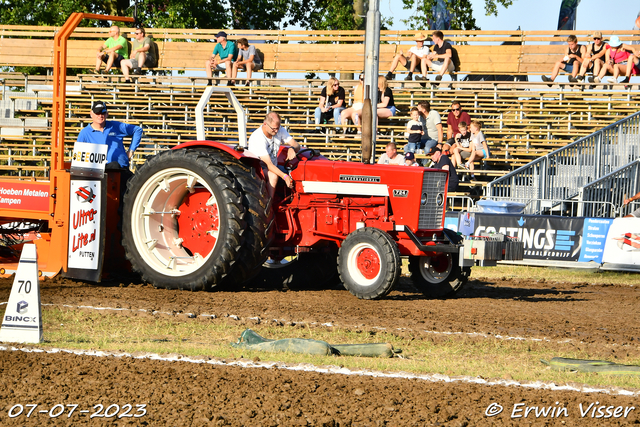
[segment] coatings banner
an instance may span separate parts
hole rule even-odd
[[[524,242],[524,259],[574,261],[578,261],[580,254],[582,239],[583,218],[577,218],[499,214],[490,214],[474,213],[474,220],[468,222],[473,224],[475,235],[485,232],[497,232],[516,237]],[[461,230],[465,228],[461,222],[459,228]]]

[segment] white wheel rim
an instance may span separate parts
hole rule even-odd
[[[360,286],[367,287],[373,286],[380,276],[382,269],[382,258],[378,250],[373,246],[367,243],[359,243],[350,250],[347,257],[347,268],[353,281]],[[366,250],[371,250],[376,254],[380,263],[380,269],[378,274],[373,278],[368,278],[363,275],[359,266],[359,259],[362,255],[361,254]]]
[[[218,207],[214,192],[201,176],[187,169],[181,168],[170,168],[158,172],[148,179],[140,189],[134,201],[131,217],[131,228],[136,249],[147,265],[154,270],[164,275],[175,277],[185,276],[198,270],[211,256],[219,243],[217,239],[217,231],[212,230],[210,234],[216,238],[214,247],[204,256],[199,253],[190,254],[182,247],[177,220],[180,213],[178,209],[187,193],[192,193],[197,189],[204,188],[211,194],[206,206]]]
[[[441,272],[437,271],[431,263],[432,257],[420,257],[419,261],[419,269],[420,273],[424,279],[428,282],[433,283],[440,283],[445,281],[448,279],[453,267],[452,258],[451,256],[447,254],[446,257],[448,263],[446,270]]]

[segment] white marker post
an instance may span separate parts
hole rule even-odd
[[[20,260],[13,284],[0,331],[0,341],[4,342],[27,343],[41,343],[43,334],[38,271],[37,254],[35,244],[24,244]]]

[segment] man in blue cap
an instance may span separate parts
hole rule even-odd
[[[106,104],[101,101],[97,101],[92,104],[90,115],[93,122],[83,128],[79,134],[77,141],[82,142],[108,145],[107,160],[107,169],[128,169],[130,160],[140,143],[143,133],[143,129],[139,126],[127,124],[120,122],[107,120],[108,112]],[[133,137],[128,151],[124,149],[123,138],[127,136]]]
[[[227,40],[227,34],[223,30],[216,34],[217,43],[210,58],[205,62],[205,69],[209,80],[207,84],[211,85],[212,83],[213,70],[218,71],[224,71],[227,76],[230,76],[232,68],[233,59],[237,56],[237,49],[235,43]]]

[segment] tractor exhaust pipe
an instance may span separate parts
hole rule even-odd
[[[379,64],[380,24],[379,0],[370,0],[366,21],[365,44],[364,85],[365,89],[364,94],[364,99],[362,123],[362,159],[363,163],[371,163],[375,162],[375,150],[377,118],[377,105],[378,101],[377,96]]]

